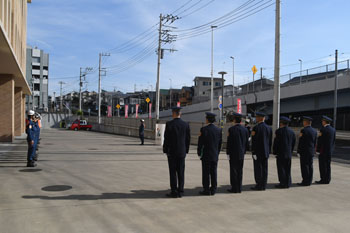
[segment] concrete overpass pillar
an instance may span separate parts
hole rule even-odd
[[[13,78],[12,75],[1,75],[0,78],[0,142],[12,142],[14,138],[15,132],[14,133],[15,126],[14,128],[15,123],[14,118],[14,109],[15,83]]]
[[[15,136],[21,136],[23,132],[24,121],[23,106],[24,105],[23,94],[22,88],[18,87],[15,87],[14,102],[15,103],[14,108],[14,124],[15,130],[14,128],[15,134]]]

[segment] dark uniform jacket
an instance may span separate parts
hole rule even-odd
[[[288,127],[287,126],[277,129],[275,133],[276,135],[273,146],[273,154],[278,155],[279,158],[283,158],[287,159],[292,157],[292,155],[296,140],[296,138],[295,133]]]
[[[258,158],[269,158],[269,156],[272,144],[272,129],[264,122],[262,122],[255,126],[252,131],[252,153],[253,155],[257,155]]]
[[[218,157],[221,149],[222,139],[222,130],[214,125],[210,124],[206,126],[201,128],[201,134],[198,139],[198,143],[197,152],[198,156],[200,156],[202,160],[209,161],[218,161]]]
[[[229,131],[229,134],[227,138],[227,154],[233,157],[233,158],[242,160],[243,159],[247,149],[248,145],[249,134],[248,129],[240,124],[237,124],[229,128],[228,133]]]
[[[188,124],[181,119],[180,118],[176,118],[166,123],[166,127],[164,137],[163,152],[170,156],[174,156],[177,157],[182,158],[186,157],[187,152],[188,154],[190,143],[190,128]]]
[[[302,155],[313,157],[315,152],[316,146],[317,134],[316,130],[311,127],[312,126],[307,126],[302,129],[300,133],[298,148],[298,153]]]
[[[139,135],[144,135],[144,124],[141,124],[139,127]]]
[[[321,128],[320,131],[320,136],[318,137],[317,146],[317,151],[321,153],[320,154],[332,155],[335,143],[336,134],[335,130],[332,126],[328,125],[326,126]]]

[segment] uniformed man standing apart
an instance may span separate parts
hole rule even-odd
[[[164,137],[163,152],[167,154],[168,160],[170,180],[171,192],[166,196],[175,198],[178,197],[182,197],[184,190],[184,182],[185,160],[186,154],[188,153],[190,144],[190,128],[188,123],[184,122],[181,118],[181,107],[173,107],[172,110],[172,114],[173,120],[167,122]]]
[[[300,158],[300,163],[302,178],[302,182],[297,185],[304,186],[310,186],[312,182],[313,176],[313,159],[315,152],[317,136],[317,134],[316,130],[311,127],[312,118],[304,115],[303,120],[303,125],[304,127],[300,132],[298,147],[297,151]]]
[[[200,133],[200,137],[199,135],[198,142],[197,153],[200,158],[202,162],[202,180],[203,190],[199,192],[202,195],[215,195],[217,188],[217,166],[219,154],[221,149],[222,139],[222,130],[213,124],[216,120],[215,119],[215,114],[210,112],[206,112],[206,122],[207,126],[201,128]]]
[[[330,127],[330,122],[332,122],[332,119],[326,116],[322,116],[322,127],[320,130],[320,136],[318,137],[317,146],[317,152],[319,152],[319,161],[320,181],[316,181],[316,183],[321,184],[329,184],[331,179],[331,169],[330,165],[331,163],[331,159],[333,152],[335,144],[336,134],[335,130],[331,125]]]
[[[36,113],[34,114],[34,118],[33,122],[34,124],[33,126],[35,134],[34,139],[34,161],[38,161],[39,154],[38,150],[39,150],[38,146],[40,135],[40,125],[39,127],[40,114]]]
[[[27,139],[28,146],[27,161],[27,167],[35,167],[36,165],[34,160],[35,150],[34,144],[35,139],[35,135],[36,133],[34,127],[34,121],[33,123],[34,117],[34,112],[33,110],[29,110],[28,113],[28,122],[26,127]]]
[[[226,191],[233,193],[241,193],[242,187],[242,176],[243,172],[244,156],[246,152],[248,145],[249,133],[247,127],[242,126],[241,123],[242,115],[238,113],[233,113],[233,120],[234,126],[230,127],[228,131],[227,144],[227,153],[229,161],[230,167],[230,178],[231,188]]]
[[[141,119],[140,121],[141,123],[139,127],[139,137],[141,141],[141,144],[139,145],[144,145],[144,130],[145,126],[144,123],[144,119]]]
[[[273,146],[273,154],[277,156],[276,159],[279,181],[281,183],[275,186],[277,188],[289,188],[291,185],[291,160],[296,140],[295,134],[288,126],[290,119],[281,115],[280,120],[280,128],[276,130],[275,135]]]
[[[260,190],[262,191],[266,189],[268,172],[268,160],[272,144],[272,129],[265,122],[265,114],[260,112],[256,112],[256,119],[258,124],[253,128],[252,133],[252,154],[254,162],[254,173],[256,184],[256,186],[251,188],[253,190]]]

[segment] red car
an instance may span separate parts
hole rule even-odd
[[[87,124],[87,121],[85,120],[78,120],[78,119],[74,121],[70,127],[71,130],[75,130],[75,131],[83,129],[88,130],[88,131],[92,129],[92,125]]]

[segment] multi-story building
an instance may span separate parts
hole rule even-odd
[[[194,80],[195,85],[194,88],[194,96],[192,101],[193,103],[197,103],[206,101],[210,99],[210,97],[208,94],[208,90],[212,89],[211,88],[211,77],[200,77],[196,76]],[[222,79],[220,78],[214,78],[214,88],[223,86],[222,85]]]
[[[36,110],[38,109],[46,111],[48,108],[48,87],[49,65],[49,55],[42,50],[38,49],[37,47],[33,48],[28,45],[27,50],[26,67],[26,78],[29,85],[32,91],[32,95],[27,97],[26,100],[27,109],[32,109]]]
[[[29,95],[32,94],[25,78],[26,68],[26,56],[27,14],[27,3],[32,2],[28,0],[0,0],[0,100],[0,107],[1,111],[0,118],[0,141],[13,142],[14,136],[20,136],[25,130],[25,95]]]

